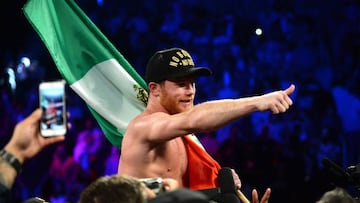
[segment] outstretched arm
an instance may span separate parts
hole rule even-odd
[[[163,141],[168,140],[191,133],[207,132],[216,130],[235,120],[257,111],[270,111],[275,114],[282,113],[288,110],[293,103],[290,96],[295,90],[295,86],[291,85],[287,89],[273,92],[259,96],[248,97],[236,99],[228,99],[205,102],[194,106],[193,108],[186,112],[170,115],[163,113],[156,113],[151,115],[150,118],[143,119],[144,122],[138,120],[136,129],[148,129],[147,139],[160,142]]]
[[[257,111],[266,111],[270,110],[275,114],[282,113],[288,110],[293,102],[289,96],[294,92],[296,86],[292,85],[285,90],[273,92],[259,96],[247,97],[238,99],[230,100],[221,100],[210,102],[206,102],[202,104],[196,106],[191,110],[184,113],[188,115],[189,120],[188,125],[196,131],[202,132],[208,130],[215,130],[235,120],[243,117]]]

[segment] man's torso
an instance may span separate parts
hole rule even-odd
[[[183,184],[183,177],[186,172],[187,168],[187,153],[185,148],[183,139],[180,137],[174,139],[163,143],[158,144],[154,147],[151,147],[149,143],[143,142],[139,142],[139,140],[134,140],[130,137],[136,135],[126,135],[124,138],[120,160],[118,174],[124,174],[140,178],[157,177],[168,178],[172,178],[178,181],[180,186],[184,185]]]

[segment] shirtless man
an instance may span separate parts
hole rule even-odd
[[[191,56],[184,50],[177,48],[173,48],[156,52],[148,62],[145,79],[148,85],[149,95],[147,106],[144,112],[130,122],[124,136],[119,164],[118,173],[141,178],[153,177],[172,178],[178,181],[179,185],[193,189],[205,189],[218,187],[217,174],[220,167],[205,151],[200,145],[196,143],[194,133],[213,131],[226,125],[233,121],[256,111],[265,111],[269,110],[276,114],[285,112],[293,103],[289,96],[295,89],[294,84],[282,91],[277,91],[263,95],[245,98],[220,100],[205,102],[197,105],[193,104],[195,93],[195,77],[211,75],[211,71],[206,68],[195,68]],[[240,180],[234,171],[234,180],[237,188],[241,187]]]

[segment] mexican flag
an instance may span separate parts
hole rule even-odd
[[[46,46],[52,57],[60,73],[70,86],[86,103],[108,140],[114,145],[120,148],[123,135],[129,122],[136,116],[140,114],[145,108],[147,100],[146,83],[112,44],[78,6],[74,0],[29,0],[24,7],[24,14],[38,34]]]

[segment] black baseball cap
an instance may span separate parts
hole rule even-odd
[[[149,60],[146,69],[145,79],[147,83],[154,82],[161,82],[161,81],[193,76],[197,77],[198,76],[207,76],[212,74],[212,71],[210,69],[203,67],[195,67],[193,60],[190,54],[186,51],[180,48],[171,48],[169,49],[161,50],[156,52]]]

